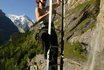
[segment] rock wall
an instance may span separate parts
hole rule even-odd
[[[65,41],[67,36],[67,35],[72,38],[70,38],[70,39],[66,41],[70,42],[80,41],[78,42],[80,42],[82,46],[86,47],[89,53],[88,61],[84,62],[78,61],[80,62],[74,61],[73,60],[73,59],[68,58],[70,59],[65,58],[64,61],[64,70],[103,70],[104,68],[104,58],[103,60],[104,56],[104,22],[103,24],[104,20],[103,21],[104,17],[104,0],[101,0],[100,7],[100,11],[99,16],[97,11],[97,13],[95,13],[96,11],[95,7],[96,8],[94,4],[91,4],[84,7],[77,11],[77,13],[72,14],[67,17],[65,21],[66,21],[65,34]],[[72,35],[74,37],[71,37],[70,33],[71,35],[71,32],[70,31],[72,26],[79,21],[81,21],[81,18],[83,18],[87,15],[86,14],[88,15],[91,11],[91,13],[94,12],[93,14],[96,14],[96,16],[98,15],[97,20],[97,21],[92,18],[94,17],[89,17],[92,19],[88,20],[87,19],[86,25],[83,25],[79,27],[79,29],[75,30],[73,34],[72,32]],[[84,2],[89,0],[66,0],[65,5],[65,11],[66,13],[67,11],[66,16],[68,12],[69,14],[69,10],[72,8],[73,8],[79,4],[80,4]],[[44,68],[46,67],[43,67],[47,65],[44,63],[45,60],[41,59],[39,60],[35,62],[38,62],[36,63],[41,64],[38,67],[40,66],[41,69],[41,66]],[[91,27],[88,27],[93,25],[86,26],[89,24],[87,23],[93,24],[97,24],[98,22],[98,28],[96,27],[90,29],[89,28]],[[86,29],[84,28],[88,28],[89,30],[82,34],[81,35],[77,35],[80,31],[81,33],[81,30]],[[98,36],[99,31],[99,27],[101,27],[101,34]],[[43,61],[43,63],[41,63],[43,64],[37,63],[41,60]],[[30,70],[34,70],[36,69],[32,69]],[[97,49],[95,47],[96,45]],[[96,19],[96,17],[94,18]],[[80,30],[78,31],[76,30]],[[76,35],[74,35],[75,33]],[[46,69],[42,69],[44,70]]]
[[[97,21],[99,25],[100,25],[102,29],[101,36],[101,49],[99,49],[99,51],[102,50],[104,50],[104,0],[101,0],[100,5],[100,12],[97,18]]]
[[[100,37],[99,45],[97,51],[95,62],[94,69],[99,70],[104,70],[104,0],[100,0],[100,12],[97,18],[97,22],[99,27],[101,28]]]

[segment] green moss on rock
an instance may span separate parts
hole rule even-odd
[[[71,58],[78,61],[81,60],[86,60],[87,58],[86,53],[87,55],[87,52],[85,48],[84,50],[79,42],[70,43],[66,42],[68,43],[65,43],[65,47],[64,54],[65,58]]]

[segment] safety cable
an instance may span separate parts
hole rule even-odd
[[[63,68],[64,60],[63,62],[64,56],[64,14],[65,16],[64,12],[65,14],[64,10],[65,12],[64,4],[64,0],[62,0],[62,21],[61,28],[62,26],[61,31],[61,53],[60,66],[60,70],[63,70]]]

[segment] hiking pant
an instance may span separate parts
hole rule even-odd
[[[47,53],[49,48],[51,47],[50,54],[50,66],[51,66],[50,70],[57,70],[57,64],[58,50],[58,42],[56,33],[54,29],[51,29],[51,35],[48,34],[48,29],[46,28],[42,28],[44,29],[41,29],[40,33],[39,31],[40,42],[44,51],[44,56],[46,60],[47,58]]]

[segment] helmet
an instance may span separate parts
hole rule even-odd
[[[39,4],[39,1],[41,0],[35,0],[36,3]]]

